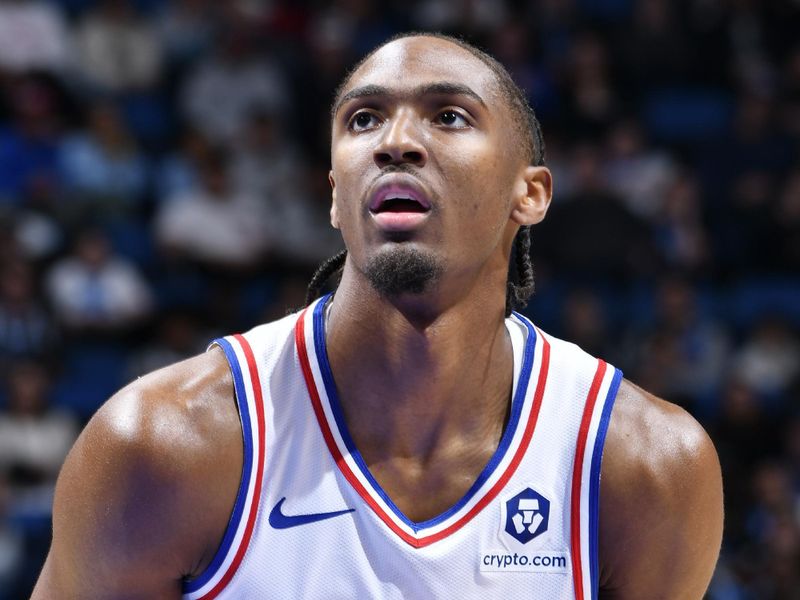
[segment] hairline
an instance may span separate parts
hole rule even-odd
[[[396,41],[418,37],[445,41],[467,52],[482,63],[492,74],[497,90],[510,114],[521,118],[525,123],[517,127],[512,128],[523,144],[525,151],[524,160],[530,164],[543,164],[543,149],[536,146],[541,143],[534,139],[535,134],[527,122],[529,117],[526,113],[527,102],[522,106],[517,106],[519,98],[515,98],[519,89],[504,66],[492,56],[469,43],[454,36],[435,32],[413,31],[398,34],[377,46],[363,57],[349,70],[336,90],[330,112],[331,128],[342,101],[344,91],[354,75],[373,55],[386,46]],[[524,129],[526,136],[520,132],[520,128]]]

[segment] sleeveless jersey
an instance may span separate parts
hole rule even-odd
[[[213,561],[199,577],[184,582],[184,599],[441,599],[492,598],[538,600],[597,599],[599,572],[597,554],[599,483],[603,444],[622,373],[571,344],[546,335],[518,313],[505,320],[514,352],[513,388],[509,420],[495,453],[463,498],[439,516],[420,523],[408,519],[374,479],[347,431],[325,346],[325,297],[302,312],[244,333],[216,340],[230,362],[244,438],[244,461],[241,483],[227,530]]]

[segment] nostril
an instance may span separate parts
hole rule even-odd
[[[403,156],[407,161],[415,163],[420,163],[422,160],[422,153],[417,151],[408,151],[403,153]]]
[[[392,158],[390,154],[381,152],[376,152],[374,156],[376,163],[383,165],[388,164],[392,162]]]

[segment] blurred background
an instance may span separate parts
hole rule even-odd
[[[339,249],[340,237],[328,226],[329,106],[334,88],[354,61],[393,33],[413,29],[453,32],[487,49],[505,64],[526,91],[543,125],[556,192],[550,215],[532,234],[538,291],[526,311],[541,327],[619,365],[630,380],[692,411],[711,433],[722,460],[726,490],[726,530],[723,550],[709,599],[800,599],[800,13],[799,0],[459,0],[408,0],[313,2],[281,0],[0,0],[0,600],[27,598],[49,545],[52,488],[60,465],[83,424],[112,392],[143,373],[201,351],[217,335],[249,328],[302,305],[305,286],[316,264]]]

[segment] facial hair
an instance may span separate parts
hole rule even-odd
[[[390,298],[399,296],[403,294],[420,294],[430,289],[442,273],[442,265],[431,255],[412,248],[404,248],[400,247],[380,253],[371,259],[366,266],[365,273],[373,288],[382,295]]]

